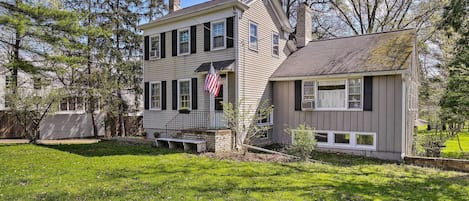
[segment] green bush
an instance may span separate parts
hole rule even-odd
[[[291,135],[293,140],[292,145],[289,146],[287,150],[290,154],[300,157],[302,160],[306,160],[310,158],[312,153],[312,152],[316,146],[317,143],[315,137],[314,138],[315,133],[313,133],[312,128],[304,124],[300,124],[296,129],[287,129],[284,131]]]
[[[159,138],[160,137],[160,133],[159,132],[155,132],[153,133],[154,137],[155,138]]]

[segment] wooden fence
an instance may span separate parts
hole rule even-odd
[[[21,125],[18,123],[16,117],[10,113],[6,111],[0,111],[0,138],[23,138],[24,135],[25,137],[25,132]]]

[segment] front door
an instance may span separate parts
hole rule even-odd
[[[223,83],[220,88],[220,92],[219,92],[218,96],[210,95],[210,127],[213,128],[221,128],[225,127],[225,123],[223,115],[223,106],[222,102],[226,102],[227,100],[227,88],[226,77],[222,77],[222,83]]]

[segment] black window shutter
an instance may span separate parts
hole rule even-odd
[[[196,25],[192,26],[190,28],[190,33],[191,37],[190,35],[191,39],[190,37],[191,48],[190,46],[191,50],[191,53],[196,53]]]
[[[144,60],[149,60],[149,51],[150,49],[149,44],[150,46],[149,41],[149,36],[145,36],[144,39]]]
[[[166,43],[165,37],[165,33],[161,33],[160,35],[161,51],[160,49],[161,58],[165,58],[166,48],[166,46],[165,41]]]
[[[197,104],[198,106],[197,99],[198,101],[197,94],[198,94],[197,91],[198,87],[197,89],[197,78],[192,78],[191,85],[191,89],[192,95],[191,93],[192,103],[192,109],[197,109]]]
[[[234,22],[233,24],[234,17],[230,17],[226,19],[227,32],[227,36],[226,40],[227,48],[229,48],[233,47],[233,40],[234,34],[233,30]]]
[[[177,30],[173,30],[172,33],[172,56],[177,56]]]
[[[295,90],[294,88],[295,98],[295,111],[301,111],[302,93],[302,80],[295,80],[294,84]]]
[[[177,110],[177,89],[178,91],[177,86],[177,80],[172,80],[172,108],[173,110]]]
[[[204,51],[210,51],[210,43],[211,45],[210,38],[210,34],[211,24],[209,21],[208,23],[204,23]]]
[[[371,76],[365,76],[364,79],[364,96],[363,100],[364,100],[363,106],[363,110],[366,111],[372,111],[372,99],[373,93],[372,95],[373,87],[373,77]]]
[[[167,94],[166,81],[162,81],[161,83],[162,91],[162,110],[166,110],[167,106],[166,108],[167,102]]]
[[[147,110],[149,109],[149,101],[150,97],[149,92],[149,82],[145,82],[144,85],[144,109]]]

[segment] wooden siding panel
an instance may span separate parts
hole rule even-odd
[[[275,13],[272,12],[270,8],[269,1],[256,1],[251,4],[249,9],[244,12],[241,19],[239,19],[239,39],[243,42],[239,42],[239,57],[240,59],[238,67],[239,85],[239,98],[244,100],[247,108],[257,108],[259,103],[262,102],[263,94],[258,92],[264,90],[268,84],[268,79],[272,74],[285,59],[289,53],[285,45],[286,44],[286,40],[279,24],[273,20],[276,19]],[[249,49],[249,22],[252,21],[258,24],[258,50],[256,51]],[[279,43],[280,53],[279,57],[274,57],[271,52],[272,48],[272,31],[279,33],[280,39]],[[302,121],[302,117],[297,113],[292,113],[289,116],[289,126],[293,127],[297,125]],[[288,111],[294,111],[293,107]]]
[[[387,137],[386,135],[387,143],[387,150],[390,151],[394,150],[395,140],[395,134],[394,129],[395,131],[394,116],[396,111],[394,107],[394,101],[391,101],[394,99],[395,95],[394,85],[394,81],[391,76],[386,76],[386,102],[387,100],[386,109],[387,113],[386,120],[386,125]]]
[[[373,111],[294,111],[294,96],[293,98],[294,86],[293,81],[275,82],[274,88],[275,94],[273,98],[277,108],[286,108],[279,111],[276,115],[280,119],[274,120],[274,124],[284,124],[286,121],[291,127],[298,124],[301,121],[311,122],[311,126],[319,130],[327,130],[367,132],[375,132],[377,135],[377,150],[396,153],[400,152],[396,143],[400,141],[400,137],[401,117],[401,105],[399,101],[401,97],[401,84],[399,75],[393,76],[378,76],[373,79]],[[392,116],[394,120],[389,120],[389,112],[393,112]],[[284,122],[276,121],[285,117]],[[284,104],[284,102],[289,104],[286,106],[277,104]],[[284,140],[279,143],[287,143]],[[284,134],[277,134],[280,136]]]
[[[224,60],[235,59],[235,48],[229,48],[222,50],[206,52],[203,51],[203,24],[197,24],[196,45],[197,49],[197,53],[184,56],[168,56],[165,58],[155,60],[150,58],[150,60],[144,62],[144,81],[168,81],[187,78],[198,78],[197,87],[198,85],[198,111],[209,111],[209,96],[203,89],[205,77],[204,75],[194,73],[194,70],[199,67],[202,63],[213,61],[220,61]],[[152,111],[150,110],[144,111],[144,128],[164,128],[167,122],[169,122],[174,116],[178,114],[178,110],[170,110],[158,111]],[[172,97],[168,93],[167,108],[172,108]],[[171,45],[166,45],[166,53],[171,54],[172,50]],[[171,44],[171,37],[165,37],[166,44]],[[172,85],[168,84],[167,92],[172,92]],[[172,32],[168,31],[165,35],[170,36]]]
[[[396,125],[395,130],[395,141],[394,150],[401,150],[402,148],[402,138],[402,126],[396,126],[402,122],[402,80],[400,79],[394,79],[395,92],[394,101],[394,107],[396,112],[394,116],[394,121]],[[396,111],[399,110],[398,112]]]
[[[350,131],[351,129],[351,115],[349,111],[345,111],[347,112],[344,112],[344,131]]]
[[[387,99],[386,92],[387,94],[386,87],[386,81],[387,79],[385,75],[384,77],[380,77],[379,82],[379,87],[378,85],[379,91],[380,112],[387,114],[387,106],[386,108],[387,103]],[[389,141],[387,130],[386,131],[387,116],[385,115],[379,115],[379,123],[378,121],[379,127],[379,132],[382,133],[381,139],[382,145],[381,143],[383,151],[388,151],[388,139]]]

